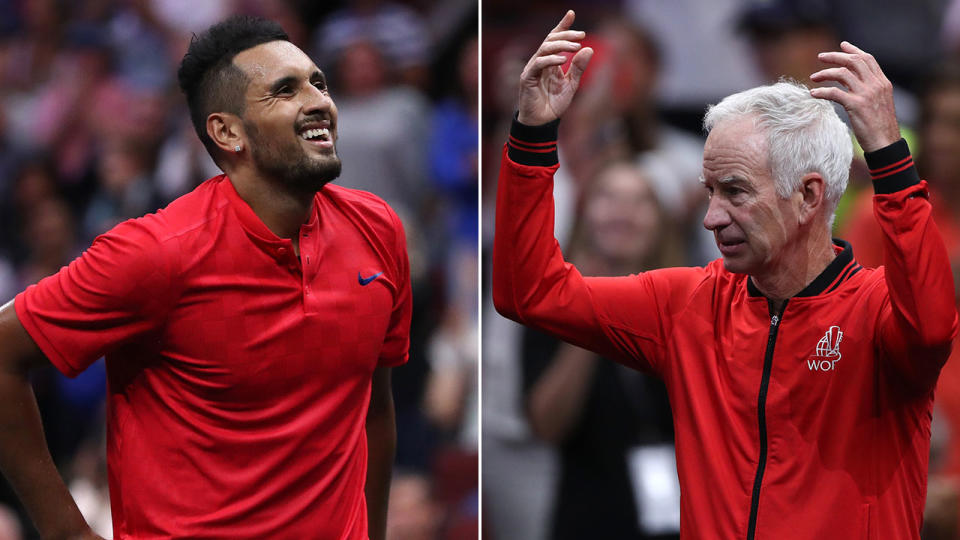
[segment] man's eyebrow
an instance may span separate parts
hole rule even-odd
[[[293,86],[297,84],[298,78],[292,75],[288,75],[281,78],[273,82],[270,87],[270,92],[275,93],[279,92],[284,86]]]
[[[317,69],[311,74],[310,79],[311,80],[319,79],[325,81],[326,79],[325,75],[321,70]]]
[[[731,184],[743,183],[746,181],[742,178],[737,176],[729,176],[723,177],[717,180],[717,183],[722,185]]]
[[[723,185],[728,184],[741,183],[745,181],[743,178],[735,176],[727,176],[716,180],[716,183]],[[705,186],[707,182],[703,175],[699,175],[699,182]]]

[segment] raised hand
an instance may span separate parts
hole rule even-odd
[[[568,108],[579,85],[580,79],[593,53],[592,49],[588,47],[583,48],[580,42],[586,35],[583,31],[569,30],[575,18],[574,12],[569,10],[555,28],[549,33],[536,52],[527,63],[521,75],[518,111],[518,120],[525,125],[541,125],[559,118]],[[567,73],[563,73],[561,67],[567,59],[563,52],[576,52]]]
[[[813,97],[831,100],[842,105],[848,113],[854,133],[864,151],[871,152],[887,146],[900,139],[900,134],[893,101],[892,85],[883,73],[877,62],[872,55],[843,40],[840,45],[842,51],[821,53],[817,56],[822,62],[838,66],[824,69],[809,76],[814,82],[833,81],[841,84],[846,88],[824,87],[810,89]]]

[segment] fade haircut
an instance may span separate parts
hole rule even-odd
[[[708,107],[703,124],[706,132],[729,119],[753,116],[756,126],[766,133],[768,160],[779,197],[786,198],[799,188],[802,175],[813,172],[819,173],[825,181],[825,214],[828,225],[832,227],[836,207],[847,186],[853,150],[848,128],[839,117],[830,101],[812,97],[807,87],[797,81],[782,79],[777,83],[750,89],[724,98],[720,103]]]
[[[188,49],[181,62],[178,72],[179,85],[186,97],[191,119],[198,136],[213,159],[219,165],[219,149],[206,132],[206,118],[212,113],[225,112],[242,117],[245,107],[245,93],[250,80],[233,62],[234,57],[241,52],[261,44],[280,40],[289,42],[289,37],[278,23],[257,17],[245,16],[234,16],[212,26],[199,35],[193,35]]]

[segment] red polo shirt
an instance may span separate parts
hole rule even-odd
[[[228,178],[219,175],[156,213],[123,223],[100,237],[78,260],[18,295],[14,304],[21,323],[57,369],[72,377],[106,354],[109,390],[107,455],[115,537],[264,538],[367,539],[364,487],[367,456],[365,420],[374,368],[403,364],[407,357],[411,302],[405,239],[398,217],[382,200],[370,194],[328,184],[316,195],[309,221],[300,228],[300,261],[290,241],[274,236],[236,192]]]

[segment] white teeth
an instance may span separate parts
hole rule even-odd
[[[307,130],[301,133],[301,137],[305,140],[312,140],[317,138],[321,138],[324,140],[329,140],[330,136],[329,129],[327,128],[315,128],[313,129]]]

